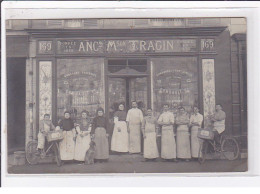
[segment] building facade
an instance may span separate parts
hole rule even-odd
[[[164,103],[170,104],[170,110],[176,105],[184,107],[190,113],[193,106],[198,106],[204,117],[204,127],[210,124],[208,116],[214,113],[216,103],[221,104],[227,116],[226,121],[226,132],[234,134],[247,133],[246,115],[246,37],[245,32],[236,33],[236,26],[231,18],[215,18],[193,19],[105,19],[37,20],[7,20],[7,62],[9,79],[8,86],[8,140],[26,144],[30,140],[37,138],[39,120],[47,113],[51,115],[54,125],[61,119],[65,110],[70,110],[74,118],[79,117],[82,110],[89,111],[90,116],[94,118],[97,107],[103,107],[108,118],[113,114],[119,102],[123,102],[129,110],[131,101],[136,101],[141,109],[152,108],[155,115],[159,115]],[[22,114],[26,115],[18,128],[11,120]],[[11,103],[17,99],[20,94],[19,102]],[[20,111],[16,111],[17,106],[21,107]],[[24,130],[19,128],[24,124]],[[13,84],[15,79],[17,83]],[[240,21],[237,25],[241,25]]]

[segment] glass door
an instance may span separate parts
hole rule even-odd
[[[129,94],[130,92],[129,99],[129,103],[131,107],[131,101],[136,101],[138,105],[138,108],[144,111],[147,107],[147,98],[148,100],[147,91],[148,93],[147,88],[148,84],[147,81],[147,77],[140,77],[135,78],[131,78],[129,81]]]
[[[125,105],[125,109],[128,110],[131,108],[131,103],[132,101],[136,101],[138,103],[138,107],[143,110],[148,107],[147,106],[147,102],[148,98],[147,92],[147,77],[127,77],[111,78],[111,76],[108,80],[108,103],[109,113],[111,114],[118,110],[118,107],[119,103],[123,103]]]
[[[123,78],[109,78],[108,81],[108,101],[109,117],[113,117],[114,112],[118,110],[118,107],[119,103],[124,103],[125,106],[126,102],[126,80]]]

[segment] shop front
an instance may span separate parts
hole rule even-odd
[[[27,130],[27,139],[36,138],[38,125],[44,114],[49,113],[55,125],[61,119],[65,110],[71,111],[73,117],[78,118],[82,110],[87,110],[90,116],[94,117],[98,107],[104,107],[108,119],[116,111],[118,103],[124,103],[127,110],[131,107],[131,101],[136,101],[140,109],[144,111],[148,108],[152,108],[156,116],[160,114],[163,104],[168,103],[172,111],[176,105],[183,106],[190,113],[193,106],[199,106],[201,113],[205,116],[204,126],[209,125],[208,116],[214,113],[215,103],[221,103],[227,115],[231,114],[230,71],[230,36],[225,27],[202,27],[200,28],[189,28],[181,29],[154,29],[142,30],[138,29],[126,30],[76,30],[28,30],[30,37],[30,49],[35,51],[35,55],[27,60],[27,73],[31,72],[32,76],[27,78],[27,82],[35,80],[36,86],[28,84],[26,86],[31,88],[26,95],[28,106],[25,113],[30,117],[31,124]],[[227,118],[227,126],[232,122]]]

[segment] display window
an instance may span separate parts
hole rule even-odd
[[[152,72],[152,95],[153,93],[152,102],[153,108],[155,112],[160,113],[164,104],[167,103],[170,107],[171,110],[177,106],[183,106],[189,113],[193,105],[198,105],[198,65],[196,57],[173,57],[169,58],[151,58]]]
[[[104,93],[104,60],[95,58],[88,59],[84,58],[85,59],[57,59],[57,120],[61,119],[65,110],[70,110],[74,118],[80,117],[82,111],[87,110],[92,118],[95,116],[97,108],[100,107],[104,107],[105,96]]]

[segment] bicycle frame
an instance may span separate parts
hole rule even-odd
[[[211,140],[207,139],[203,139],[201,140],[208,142],[213,148],[215,153],[216,152],[221,152],[221,150],[217,150],[216,143],[215,139]],[[224,138],[222,134],[220,137],[220,146]]]
[[[48,148],[45,150],[44,148],[44,154],[43,158],[45,158],[45,157],[49,152],[56,142],[54,141],[55,142],[50,142],[50,144]]]

